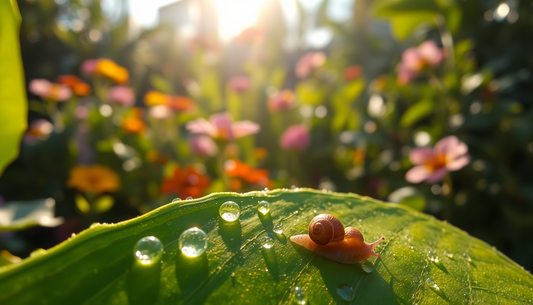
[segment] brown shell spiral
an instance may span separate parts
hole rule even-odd
[[[343,224],[337,218],[332,215],[328,214],[320,214],[314,218],[310,223],[308,228],[309,236],[316,244],[321,245],[325,245],[332,242],[339,242],[344,240],[345,233]]]

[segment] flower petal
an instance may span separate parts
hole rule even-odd
[[[209,120],[215,129],[216,137],[228,140],[233,140],[234,138],[232,127],[232,120],[231,116],[228,112],[225,112],[212,115]]]
[[[446,166],[446,168],[450,171],[455,171],[460,169],[464,167],[470,163],[470,159],[469,155],[465,155],[449,162]]]
[[[213,137],[217,134],[216,129],[210,122],[202,118],[198,119],[190,122],[186,124],[186,129],[190,132],[196,134],[205,134],[209,135]]]
[[[427,177],[426,182],[431,184],[434,183],[441,181],[449,171],[448,168],[445,167],[440,169],[432,173]]]
[[[443,138],[437,142],[434,148],[435,155],[444,154],[448,156],[448,153],[450,153],[454,152],[459,144],[459,139],[455,136],[448,136]]]
[[[426,161],[434,157],[433,150],[432,148],[428,147],[423,147],[421,148],[414,148],[411,152],[409,156],[410,159],[413,164],[418,165],[426,163]]]
[[[407,172],[405,178],[408,182],[413,183],[419,183],[423,181],[428,178],[431,174],[427,169],[427,167],[422,165],[420,165],[412,168]]]
[[[236,122],[232,124],[232,131],[235,138],[240,138],[249,135],[258,133],[260,130],[260,126],[257,124],[253,122],[249,121],[239,121],[241,122]]]

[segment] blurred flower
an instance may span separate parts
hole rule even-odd
[[[209,187],[210,181],[209,177],[201,173],[192,166],[188,165],[184,170],[178,167],[175,167],[170,177],[164,177],[160,190],[161,193],[166,194],[177,194],[183,199],[184,199],[190,196],[194,198],[200,197],[204,194],[206,189]]]
[[[434,183],[443,179],[448,172],[458,170],[464,167],[470,162],[470,158],[468,154],[468,147],[455,136],[448,136],[438,141],[434,148],[427,147],[421,148],[414,148],[409,155],[411,162],[416,165],[406,173],[406,181],[413,183],[419,183],[425,180],[428,183]]]
[[[228,176],[232,178],[239,178],[246,182],[250,184],[256,184],[262,187],[266,187],[271,188],[273,183],[268,178],[269,174],[268,170],[262,169],[256,169],[240,161],[236,160],[227,160],[224,165],[224,168]]]
[[[269,99],[268,104],[269,109],[273,112],[277,112],[290,109],[294,106],[295,102],[294,93],[290,90],[284,90],[275,94]]]
[[[66,86],[70,88],[71,88],[75,95],[82,96],[86,96],[90,94],[91,92],[91,87],[87,84],[82,81],[77,77],[73,75],[61,75],[63,76],[59,76],[57,80],[59,84]]]
[[[215,139],[226,140],[232,140],[236,139],[259,132],[260,128],[258,124],[248,121],[232,122],[232,119],[229,113],[224,112],[210,116],[209,121],[202,118],[187,123],[186,128],[188,131],[194,134],[206,134]]]
[[[95,69],[94,74],[102,75],[114,81],[119,84],[124,84],[128,82],[129,78],[129,73],[125,68],[118,65],[113,61],[108,59],[98,59],[96,65]]]
[[[298,125],[293,125],[288,128],[283,134],[280,139],[280,144],[283,149],[290,150],[303,150],[309,145],[310,141],[310,136],[308,128],[305,125],[302,124]]]
[[[348,81],[350,81],[358,77],[362,74],[362,68],[358,65],[352,65],[354,66],[347,67],[344,71],[343,75],[345,80]]]
[[[264,38],[264,33],[263,29],[254,26],[250,26],[250,27],[245,28],[241,33],[233,38],[234,42],[247,45],[251,45],[262,42]]]
[[[61,85],[49,82],[48,80],[42,79],[35,79],[30,82],[29,87],[29,91],[34,94],[46,99],[57,101],[65,101],[71,98],[71,91],[68,87]]]
[[[256,147],[253,152],[255,159],[260,160],[265,160],[268,155],[268,151],[266,148],[262,147]]]
[[[81,66],[82,73],[86,75],[93,75],[95,72],[98,60],[94,59],[90,59],[84,61]]]
[[[218,150],[217,147],[216,143],[209,137],[205,135],[198,135],[200,136],[195,136],[191,137],[190,142],[190,146],[193,153],[200,156],[212,156],[216,155]]]
[[[122,86],[114,86],[109,89],[108,98],[110,102],[113,102],[121,104],[125,106],[130,106],[134,104],[135,102],[135,95],[132,89],[128,87]]]
[[[168,154],[164,153],[160,153],[155,150],[151,150],[147,152],[146,156],[146,160],[150,162],[155,163],[161,166],[165,165],[169,160],[170,162],[170,157]]]
[[[131,134],[135,134],[144,132],[145,131],[147,127],[143,120],[141,119],[142,117],[142,109],[138,108],[132,108],[129,115],[125,117],[122,123],[122,128],[127,132]]]
[[[243,76],[237,76],[239,77],[234,77],[229,80],[229,86],[231,90],[238,93],[243,92],[248,90],[250,86],[250,82],[248,78]]]
[[[424,42],[419,46],[415,48],[409,48],[404,51],[402,55],[402,62],[397,66],[398,82],[403,85],[406,84],[413,79],[422,71],[427,68],[438,66],[443,60],[445,56],[443,49],[438,48],[434,41],[429,40]]]
[[[298,78],[305,78],[309,76],[314,70],[323,66],[326,61],[326,56],[324,52],[308,52],[300,58],[296,65],[295,73]]]
[[[182,112],[191,110],[194,106],[194,103],[189,98],[181,96],[172,96],[168,95],[155,91],[150,91],[144,96],[144,101],[147,106],[166,105],[171,109],[178,112]]]
[[[78,120],[82,120],[86,119],[89,113],[87,107],[83,106],[78,106],[75,111],[75,116]]]
[[[107,192],[112,192],[117,191],[120,187],[120,180],[118,174],[107,167],[99,165],[86,166],[78,165],[71,169],[69,179],[67,183],[68,186],[76,189],[81,192],[90,192],[98,195]]]
[[[24,142],[28,144],[33,144],[39,141],[46,140],[54,129],[53,125],[48,121],[44,119],[40,119],[33,122],[24,136]]]
[[[168,106],[164,105],[157,105],[150,108],[149,111],[150,116],[156,119],[166,119],[171,117],[172,113],[171,109]]]

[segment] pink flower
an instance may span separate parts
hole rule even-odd
[[[229,80],[229,86],[231,90],[238,93],[243,92],[248,90],[250,86],[250,82],[248,78],[246,77],[240,76],[238,77],[233,77],[233,78]]]
[[[89,111],[87,107],[83,106],[78,106],[75,111],[75,117],[80,120],[83,120],[87,118],[89,113]]]
[[[150,107],[149,112],[150,116],[156,119],[167,119],[171,117],[173,113],[171,109],[171,108],[166,105],[155,105],[157,106]]]
[[[108,98],[110,102],[113,102],[121,104],[126,106],[130,106],[134,104],[135,102],[135,96],[132,89],[128,87],[122,86],[114,86],[109,89]]]
[[[438,48],[434,41],[429,40],[424,42],[416,48],[409,48],[404,51],[402,55],[402,62],[397,66],[398,82],[403,85],[407,83],[416,77],[420,72],[428,67],[436,67],[442,62],[445,56],[443,49]]]
[[[65,86],[49,82],[48,80],[42,79],[35,79],[30,82],[29,87],[29,91],[34,94],[46,99],[58,101],[64,101],[69,100],[72,94],[70,88]]]
[[[218,150],[217,147],[216,143],[209,137],[205,135],[201,135],[197,136],[193,136],[190,140],[190,146],[192,150],[193,153],[200,156],[212,156],[216,155]]]
[[[294,95],[292,91],[288,90],[284,90],[280,92],[279,92],[274,95],[269,99],[268,104],[269,109],[273,112],[279,112],[279,111],[291,109],[294,105]]]
[[[98,61],[99,60],[93,59],[89,59],[91,60],[86,60],[82,63],[81,67],[82,73],[89,76],[94,74],[95,72]]]
[[[300,124],[301,125],[293,125],[288,128],[282,135],[280,140],[280,144],[283,149],[290,150],[302,150],[308,146],[310,142],[310,136],[308,128],[304,125]]]
[[[442,180],[447,173],[451,171],[456,171],[464,167],[470,162],[470,158],[468,154],[468,147],[455,136],[448,136],[437,142],[434,148],[426,147],[413,149],[410,154],[410,160],[415,166],[406,173],[406,181],[413,183],[419,183],[425,180],[428,183],[434,183]]]
[[[258,124],[248,121],[232,122],[232,119],[229,113],[224,112],[222,113],[214,114],[209,119],[209,121],[202,118],[187,123],[186,128],[189,131],[194,134],[206,134],[215,139],[226,140],[232,140],[236,139],[259,132],[260,128]]]
[[[39,141],[46,140],[54,129],[53,125],[48,121],[44,119],[40,119],[33,122],[24,136],[24,142],[28,144],[34,144]]]
[[[301,78],[305,78],[309,76],[314,70],[324,65],[325,61],[326,61],[326,57],[325,53],[321,52],[308,52],[300,58],[296,65],[296,69],[295,72],[297,77]]]

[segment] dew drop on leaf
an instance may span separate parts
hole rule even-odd
[[[185,199],[188,200],[193,200],[193,197],[191,196],[189,196]]]
[[[367,260],[360,262],[362,268],[364,272],[369,273],[373,272],[374,268],[374,266],[372,262],[368,260]]]
[[[356,298],[355,297],[354,289],[350,286],[346,284],[340,284],[337,289],[337,293],[343,300],[348,301],[352,301]]]
[[[264,215],[268,214],[270,211],[270,205],[268,201],[264,201],[264,200],[259,202],[257,207],[258,211],[259,212]]]
[[[182,233],[179,238],[179,248],[183,254],[189,257],[196,257],[204,253],[207,247],[207,238],[206,233],[202,230],[198,228],[194,227],[187,230]]]
[[[279,224],[275,224],[273,227],[273,232],[277,234],[282,234],[283,232],[283,230],[281,224],[277,223]]]
[[[136,244],[133,251],[135,259],[142,265],[149,265],[154,263],[160,260],[163,254],[163,245],[160,240],[153,236],[147,236],[149,237],[144,237],[139,240]]]
[[[430,278],[427,278],[426,283],[431,289],[435,291],[439,291],[440,289],[440,287],[436,284],[434,280]]]
[[[463,253],[463,256],[465,259],[466,260],[469,262],[471,262],[471,258],[467,253]]]
[[[180,202],[182,200],[179,198],[174,198],[172,201],[172,203]],[[188,198],[187,198],[188,200],[190,199]],[[191,198],[192,200],[192,197]]]
[[[269,236],[265,236],[262,240],[262,247],[268,250],[269,249],[271,249],[273,245],[273,240]]]
[[[451,251],[445,250],[445,254],[448,258],[453,259],[454,256],[453,253],[449,252]]]
[[[227,201],[222,204],[219,209],[219,213],[222,218],[226,221],[228,222],[232,222],[238,219],[240,215],[240,206],[236,203],[232,201]]]
[[[296,304],[303,305],[305,305],[307,302],[307,297],[305,293],[305,289],[301,287],[296,287],[298,286],[291,288],[292,295],[294,300]]]

